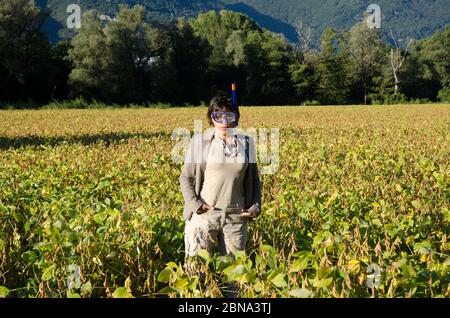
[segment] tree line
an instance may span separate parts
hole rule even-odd
[[[1,0],[0,5],[0,101],[7,103],[28,103],[36,105],[79,98],[111,104],[141,104],[164,103],[175,105],[198,105],[205,102],[218,90],[229,90],[231,81],[238,82],[240,103],[245,105],[362,104],[450,101],[450,26],[438,31],[430,37],[419,41],[406,41],[402,46],[392,31],[391,41],[386,41],[378,29],[370,29],[363,20],[342,33],[327,27],[322,34],[319,49],[309,45],[313,30],[299,24],[297,28],[298,44],[293,46],[282,36],[261,28],[246,15],[225,10],[202,13],[194,19],[181,18],[168,24],[146,23],[144,6],[137,5],[131,8],[123,4],[114,20],[103,21],[97,11],[89,11],[84,14],[81,27],[73,38],[52,45],[40,30],[49,13],[29,0]]]

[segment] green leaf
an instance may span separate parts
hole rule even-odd
[[[159,273],[158,278],[157,277],[158,282],[164,283],[168,283],[170,279],[171,273],[172,275],[172,270],[169,268],[165,268]]]
[[[294,289],[290,291],[289,290],[289,295],[296,298],[307,298],[311,297],[312,293],[310,290],[303,288],[299,289]]]
[[[120,213],[120,211],[114,208],[115,209],[108,209],[107,211],[108,215],[112,217],[113,218],[119,215]]]
[[[133,241],[132,239],[128,241],[121,245],[120,248],[125,249],[127,249],[133,246],[134,244],[134,239]]]
[[[169,286],[167,286],[165,287],[158,292],[162,294],[167,294],[181,291],[177,288]]]
[[[414,250],[415,252],[423,255],[427,255],[431,253],[432,251],[432,247],[431,243],[427,241],[422,241],[424,242],[416,243],[414,246]]]
[[[195,275],[190,277],[190,282],[189,289],[191,290],[195,290],[199,281],[199,277]]]
[[[311,280],[310,280],[313,286],[317,288],[326,288],[331,285],[332,281],[332,278],[327,278],[321,279],[317,277]]]
[[[166,266],[167,268],[176,269],[178,268],[178,265],[174,262],[170,262],[166,264]]]
[[[383,224],[382,223],[379,219],[373,219],[372,222],[372,224],[378,226],[378,227],[382,227]]]
[[[262,291],[262,284],[259,278],[258,277],[253,285],[254,292],[255,290],[258,293]]]
[[[175,287],[181,289],[185,289],[183,288],[187,287],[189,282],[187,278],[180,278],[182,279],[177,279],[177,281],[175,283]]]
[[[268,281],[270,281],[274,278],[280,273],[281,273],[281,270],[279,269],[275,269],[273,270],[269,273],[269,274],[267,278]]]
[[[269,254],[270,255],[276,255],[277,253],[274,247],[273,247],[269,245],[264,245],[263,244],[262,249],[264,252]]]
[[[235,265],[232,267],[234,267],[231,271],[227,271],[228,273],[227,278],[228,276],[228,280],[233,281],[239,281],[243,279],[247,271],[244,265],[240,264],[239,265]],[[225,273],[227,269],[225,269],[224,272]]]
[[[114,297],[112,298],[131,298],[132,296],[125,287],[118,287],[114,292],[112,296]]]
[[[360,271],[360,261],[355,259],[351,260],[347,263],[347,269],[352,273],[356,273]]]
[[[197,255],[204,259],[205,261],[209,261],[210,259],[210,255],[207,250],[203,249],[202,249],[197,252]]]
[[[447,266],[450,266],[450,257],[446,259],[443,264]]]
[[[103,225],[104,221],[106,220],[108,216],[107,212],[102,212],[95,214],[93,218],[96,223],[100,225]]]
[[[299,257],[294,261],[290,270],[290,272],[298,272],[303,270],[307,268],[309,262],[312,256],[312,253],[309,251],[302,251],[295,254],[293,255]]]
[[[37,254],[33,251],[27,251],[23,253],[22,253],[21,257],[22,257],[26,264],[30,264],[37,258]]]
[[[248,283],[252,284],[256,281],[257,273],[256,269],[253,269],[249,271],[244,275],[243,280],[240,280],[244,283]]]
[[[7,297],[9,293],[9,289],[3,286],[0,286],[0,298],[5,298]]]
[[[53,265],[55,264],[51,265],[44,270],[42,275],[41,278],[43,281],[47,281],[53,278],[53,272],[56,266],[57,265]]]
[[[229,277],[234,269],[238,266],[237,265],[233,265],[235,264],[231,265],[225,268],[222,272],[225,276]]]
[[[86,296],[86,297],[90,295],[92,292],[92,285],[90,281],[88,281],[88,282],[82,285],[81,290],[81,294],[82,296]]]
[[[81,298],[81,296],[77,293],[70,291],[72,290],[67,290],[66,295],[67,298]]]
[[[411,202],[412,206],[417,209],[420,209],[421,207],[421,205],[419,201],[417,200],[415,200]]]
[[[285,280],[285,275],[280,273],[271,280],[271,281],[275,286],[279,288],[283,288],[287,287],[287,284]]]
[[[244,260],[248,257],[247,256],[245,251],[237,251],[233,252],[234,255],[236,260]]]
[[[16,221],[16,222],[20,223],[24,221],[24,217],[22,213],[14,213],[12,214],[14,218]]]
[[[226,256],[218,256],[216,260],[216,270],[220,272],[222,271],[231,264],[232,261],[230,257]]]

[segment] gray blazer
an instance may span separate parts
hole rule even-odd
[[[201,207],[204,202],[200,199],[200,195],[204,179],[204,175],[208,153],[214,136],[214,129],[210,129],[205,132],[195,134],[191,140],[188,150],[185,157],[185,160],[179,180],[181,189],[185,202],[183,215],[186,220],[190,220],[193,214]],[[256,159],[256,155],[254,141],[252,137],[248,136],[249,146],[248,166],[245,173],[244,184],[245,208],[259,215],[261,208],[261,186]],[[239,142],[245,146],[245,135],[237,134]]]

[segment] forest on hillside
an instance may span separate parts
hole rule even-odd
[[[310,29],[305,26],[297,29],[298,42],[292,45],[282,36],[262,28],[247,15],[226,10],[205,12],[192,19],[179,18],[168,24],[147,23],[145,7],[138,5],[131,7],[122,5],[117,16],[111,21],[100,20],[98,11],[88,11],[83,17],[82,26],[73,38],[52,43],[40,28],[49,15],[31,0],[5,0],[0,3],[0,100],[3,106],[14,104],[33,107],[51,102],[78,99],[124,105],[133,103],[144,104],[165,103],[173,105],[197,105],[206,102],[217,90],[228,90],[231,82],[238,82],[239,102],[244,105],[361,104],[450,101],[450,26],[445,28],[422,40],[408,40],[403,46],[393,33],[391,42],[386,42],[380,30],[368,28],[364,21],[356,22],[349,30],[340,31],[328,26],[321,35],[318,48],[312,45]]]

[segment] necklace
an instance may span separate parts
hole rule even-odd
[[[237,137],[235,134],[233,137],[233,142],[230,144],[226,144],[226,142],[222,139],[216,136],[215,139],[222,144],[226,158],[233,158],[237,156],[238,154],[238,150]]]

